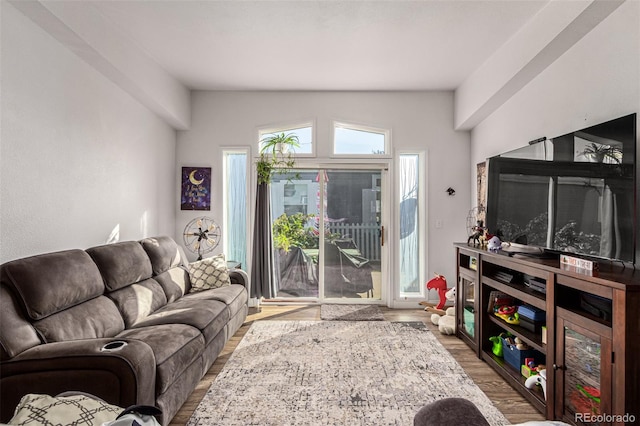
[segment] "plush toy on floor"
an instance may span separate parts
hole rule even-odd
[[[434,309],[443,310],[447,300],[446,296],[446,292],[448,291],[446,278],[442,275],[436,273],[434,278],[430,280],[426,283],[426,290],[437,290],[440,300],[438,304]]]
[[[433,314],[432,313],[431,320],[434,325],[438,325],[438,329],[442,334],[451,335],[455,334],[455,307],[450,307],[445,310],[445,315]],[[455,288],[450,288],[445,294],[446,299],[450,301],[455,302]]]

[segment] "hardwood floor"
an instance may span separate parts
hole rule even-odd
[[[540,413],[525,399],[500,377],[497,373],[476,357],[474,353],[457,337],[443,335],[437,331],[437,326],[432,325],[430,321],[430,314],[421,309],[403,310],[394,310],[383,307],[385,319],[391,321],[422,321],[433,331],[443,345],[511,423],[518,423],[534,420],[544,420],[544,416]],[[320,305],[298,306],[263,306],[259,312],[251,308],[246,322],[230,340],[226,345],[216,361],[169,425],[175,426],[184,426],[239,342],[248,330],[252,322],[263,320],[320,320]]]

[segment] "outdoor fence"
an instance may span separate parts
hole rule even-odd
[[[379,261],[381,257],[380,254],[380,237],[379,233],[380,229],[379,225],[375,223],[330,223],[329,228],[330,232],[340,234],[345,238],[351,238],[357,246],[364,257],[365,257],[371,261]]]

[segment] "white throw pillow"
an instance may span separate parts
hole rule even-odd
[[[190,292],[194,292],[227,286],[231,285],[229,274],[224,253],[213,257],[203,259],[189,264],[189,274],[192,287]]]
[[[100,400],[83,395],[56,397],[40,394],[28,394],[23,396],[15,410],[13,418],[9,421],[9,425],[37,425],[45,426],[68,425],[98,425],[116,419],[124,408],[108,404]]]

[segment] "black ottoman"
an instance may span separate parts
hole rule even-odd
[[[428,404],[421,408],[416,414],[414,418],[414,426],[458,426],[462,425],[469,426],[490,426],[488,422],[474,404],[467,400],[462,398],[446,398]]]

